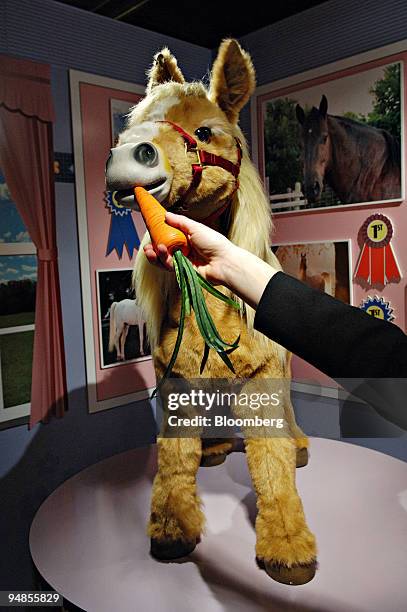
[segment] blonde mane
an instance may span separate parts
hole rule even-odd
[[[253,253],[263,260],[273,264],[275,268],[282,269],[270,247],[271,241],[270,237],[273,228],[269,204],[258,173],[250,159],[247,144],[240,129],[237,125],[234,129],[234,135],[238,137],[242,143],[243,155],[239,178],[239,188],[233,199],[228,237],[233,243]],[[144,255],[143,246],[151,240],[147,231],[144,236],[137,255],[133,275],[133,285],[136,291],[137,301],[142,309],[147,325],[147,330],[152,350],[158,345],[162,323],[166,315],[166,309],[171,308],[177,289],[175,275],[150,264]],[[243,306],[241,313],[245,318],[247,326],[256,341],[264,346],[268,345],[270,341],[262,334],[253,329],[255,311],[236,296],[233,297]]]

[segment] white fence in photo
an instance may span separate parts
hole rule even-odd
[[[266,189],[269,196],[270,205],[273,212],[291,211],[300,210],[306,207],[311,208],[316,208],[336,206],[342,204],[330,186],[325,185],[320,201],[317,204],[309,205],[307,200],[301,190],[301,182],[295,182],[294,189],[288,188],[286,193],[276,194],[270,195],[269,184],[269,178],[266,176]]]
[[[293,210],[299,210],[303,207],[307,205],[307,201],[303,194],[301,190],[301,183],[296,181],[294,189],[288,188],[286,193],[279,194],[269,195],[269,200],[273,211],[278,210],[282,210],[286,209]],[[269,181],[267,176],[266,178],[266,187],[269,194]]]

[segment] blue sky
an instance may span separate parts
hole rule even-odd
[[[30,242],[30,238],[26,229],[18,213],[15,205],[10,198],[10,194],[3,176],[0,170],[0,243],[11,242]]]
[[[37,259],[35,255],[13,256],[0,256],[0,283],[6,283],[11,280],[32,279],[34,282],[37,278]]]

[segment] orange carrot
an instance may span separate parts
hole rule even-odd
[[[175,250],[180,249],[184,255],[188,255],[190,248],[186,237],[183,232],[173,227],[166,223],[165,218],[166,209],[146,190],[142,187],[138,186],[134,188],[134,194],[140,208],[141,213],[152,240],[153,247],[156,251],[158,244],[163,243],[167,248],[171,256]]]

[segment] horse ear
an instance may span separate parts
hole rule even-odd
[[[322,95],[319,107],[319,111],[321,115],[325,118],[327,114],[328,104],[328,103],[327,99],[325,95]]]
[[[297,119],[300,124],[303,125],[305,120],[305,113],[302,107],[298,104],[297,104],[295,108],[296,114]]]
[[[255,71],[249,54],[242,49],[237,41],[233,39],[226,39],[221,43],[218,54],[213,66],[210,84],[209,98],[214,102],[224,111],[229,120],[233,123],[237,122],[239,113],[241,109],[248,101],[255,88]]]
[[[183,75],[177,64],[177,60],[171,53],[168,48],[164,48],[154,56],[154,62],[151,68],[147,73],[149,78],[147,88],[147,94],[156,86],[169,81],[174,81],[183,84],[185,80]]]

